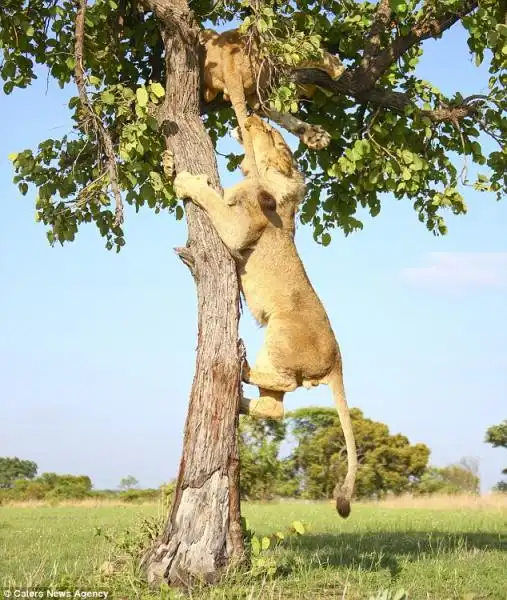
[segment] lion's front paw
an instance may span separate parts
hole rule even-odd
[[[176,177],[174,181],[174,189],[177,196],[181,198],[192,198],[195,190],[203,186],[208,186],[208,175],[193,175],[188,172],[181,172]]]
[[[240,414],[248,415],[256,419],[261,419],[282,420],[284,416],[284,409],[283,402],[278,399],[267,397],[259,398],[251,400],[243,397],[240,403]]]
[[[322,127],[318,125],[309,125],[301,135],[299,136],[302,142],[311,149],[318,150],[322,149],[328,146],[331,140],[330,134]]]

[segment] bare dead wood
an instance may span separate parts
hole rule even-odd
[[[118,179],[116,157],[111,135],[95,111],[87,93],[85,72],[83,59],[84,51],[85,18],[87,6],[87,0],[79,0],[79,6],[76,14],[75,27],[75,63],[74,76],[78,90],[82,111],[81,122],[86,130],[91,125],[94,131],[99,151],[99,162],[102,151],[106,157],[105,164],[105,172],[107,172],[115,201],[115,214],[114,227],[120,226],[124,220],[123,206]]]
[[[234,262],[204,212],[191,203],[186,204],[188,239],[186,247],[177,249],[180,258],[190,267],[196,283],[198,300],[198,342],[196,368],[185,429],[184,442],[174,502],[163,533],[143,559],[142,564],[151,585],[163,580],[174,585],[188,585],[194,578],[214,582],[224,567],[243,557],[243,538],[240,524],[238,424],[241,355],[238,347],[239,291]],[[215,153],[200,117],[199,93],[200,89],[198,27],[185,0],[145,0],[144,5],[153,10],[159,21],[165,48],[166,93],[163,105],[157,116],[165,136],[167,149],[174,157],[175,172],[186,170],[196,174],[207,174],[212,185],[220,189]]]

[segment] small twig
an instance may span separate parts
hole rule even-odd
[[[459,176],[459,178],[464,186],[467,180],[468,172],[468,162],[466,153],[465,142],[463,134],[460,127],[459,122],[456,120],[452,122],[459,135],[463,151],[463,166]]]
[[[84,206],[88,200],[87,196],[87,191],[97,183],[104,177],[107,175],[107,171],[103,171],[96,179],[86,185],[79,193],[76,201],[76,205],[79,209]]]
[[[87,0],[79,0],[79,7],[76,15],[75,30],[75,55],[76,63],[74,73],[76,83],[82,108],[86,110],[87,116],[82,118],[83,127],[87,130],[87,121],[91,121],[99,147],[101,146],[106,157],[106,170],[115,200],[116,207],[113,227],[121,226],[124,220],[123,206],[118,179],[117,165],[111,136],[94,110],[86,90],[86,78],[83,59],[84,47],[85,16],[87,5]]]
[[[387,148],[383,146],[378,142],[377,142],[371,134],[371,128],[374,122],[380,111],[380,108],[377,108],[370,121],[367,128],[366,132],[366,136],[383,152],[384,152],[393,159],[401,170],[403,168],[396,157],[396,156],[391,153]]]
[[[17,31],[15,26],[12,27],[12,28],[14,32],[14,35],[16,39],[16,47],[19,47],[19,41]]]
[[[365,135],[369,136],[371,131],[371,127],[372,127],[380,111],[380,107],[377,107],[371,117],[371,118],[368,123],[365,131]]]
[[[495,133],[489,129],[488,125],[487,124],[484,119],[478,121],[478,122],[481,126],[481,130],[488,135],[494,140],[495,140],[502,148],[505,143],[505,141]]]
[[[88,142],[86,142],[81,149],[76,157],[72,166],[72,172],[74,176],[75,170],[75,169],[79,160],[79,159],[84,152],[88,145]],[[88,186],[88,185],[84,188],[82,189],[86,189]],[[98,177],[100,178],[102,175]]]

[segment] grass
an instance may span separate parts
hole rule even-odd
[[[312,600],[369,598],[379,590],[405,589],[411,599],[507,599],[507,499],[436,499],[420,501],[395,500],[373,504],[356,504],[348,521],[339,519],[330,503],[283,502],[276,504],[244,504],[243,513],[259,536],[288,528],[295,519],[311,524],[306,534],[291,539],[287,545],[265,555],[288,568],[287,574],[270,579],[235,575],[218,588],[192,589],[191,598],[285,599],[308,598]],[[0,587],[64,586],[98,589],[97,579],[102,563],[116,559],[105,537],[95,535],[96,527],[117,537],[124,528],[135,528],[137,518],[157,515],[160,509],[153,505],[79,505],[75,503],[64,506],[0,507]],[[121,584],[129,599],[144,589],[132,572]],[[104,585],[112,590],[117,584],[113,578]]]

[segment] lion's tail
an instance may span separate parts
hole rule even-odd
[[[338,360],[333,370],[328,376],[327,381],[332,391],[344,436],[347,454],[347,473],[343,485],[337,484],[334,490],[334,496],[336,499],[336,508],[339,514],[345,519],[350,513],[350,502],[353,494],[358,464],[356,446],[349,410],[346,399],[343,381],[341,359]]]

